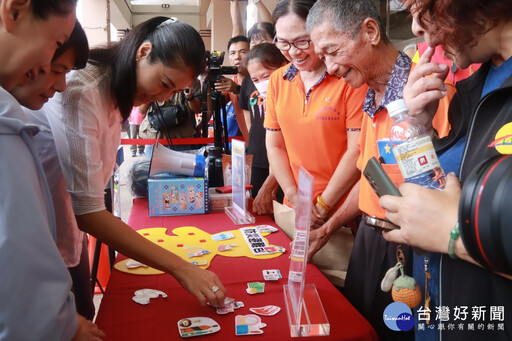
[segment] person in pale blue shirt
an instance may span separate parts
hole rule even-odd
[[[2,270],[0,287],[0,340],[101,340],[103,336],[94,324],[77,315],[71,290],[71,279],[55,244],[56,235],[54,210],[47,182],[33,142],[33,136],[39,132],[39,126],[27,123],[28,119],[17,101],[8,92],[13,88],[50,71],[50,62],[58,46],[66,42],[76,22],[75,12],[76,0],[47,1],[1,0],[0,5],[0,64],[0,146],[0,226],[0,266]]]

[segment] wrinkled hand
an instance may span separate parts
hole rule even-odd
[[[328,211],[324,210],[321,206],[316,203],[312,205],[311,220],[311,229],[317,229],[321,227],[327,220]]]
[[[103,331],[100,330],[96,324],[88,320],[81,315],[77,314],[78,326],[77,330],[72,340],[73,341],[100,341],[105,339],[105,335]]]
[[[458,211],[461,192],[460,184],[455,174],[451,173],[447,175],[447,184],[444,190],[430,190],[414,184],[405,183],[400,186],[401,197],[386,195],[379,200],[379,204],[386,210],[386,218],[402,228],[383,233],[384,238],[389,241],[411,245],[427,251],[447,253],[451,229],[453,228],[458,220]]]
[[[226,77],[222,77],[221,80],[217,81],[214,85],[215,85],[215,89],[220,91],[235,92],[237,85],[232,79]]]
[[[210,271],[202,269],[185,261],[184,265],[181,271],[174,276],[185,289],[195,296],[199,301],[201,305],[205,305],[207,300],[213,305],[223,305],[226,295],[226,291],[216,274]],[[214,293],[211,291],[214,286],[220,288]]]
[[[449,68],[447,65],[430,62],[435,50],[429,47],[420,58],[417,65],[410,73],[407,84],[404,89],[403,96],[409,110],[409,115],[417,118],[423,126],[430,130],[432,126],[432,120],[437,110],[439,104],[439,100],[445,96],[448,87],[444,82],[449,72]],[[434,77],[429,77],[432,73]]]
[[[276,190],[268,186],[263,185],[260,189],[255,199],[254,199],[252,208],[254,214],[259,215],[268,215],[273,213],[273,202],[276,198]]]
[[[326,229],[325,229],[321,227],[314,230],[310,230],[309,239],[309,246],[307,254],[307,261],[310,262],[313,257],[328,241],[330,237],[330,234],[326,233]]]

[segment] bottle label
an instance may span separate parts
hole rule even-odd
[[[406,179],[426,172],[440,166],[433,144],[429,136],[426,136],[421,138],[404,142],[393,147],[393,151],[403,177]]]

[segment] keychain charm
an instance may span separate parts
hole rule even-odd
[[[406,275],[404,273],[403,267],[400,268],[401,275],[393,282],[392,291],[392,297],[395,302],[403,302],[412,309],[419,305],[422,298],[422,294],[420,289],[414,278]]]
[[[404,272],[405,258],[402,250],[400,246],[398,246],[396,252],[397,264],[388,270],[381,282],[381,291],[388,292],[391,290],[392,297],[395,302],[400,302],[404,303],[412,309],[421,303],[422,294],[419,286],[413,277],[407,276]],[[398,272],[400,272],[400,276],[398,277]]]

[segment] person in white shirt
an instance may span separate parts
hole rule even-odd
[[[115,159],[120,141],[121,126],[135,106],[155,101],[165,101],[175,93],[184,90],[205,68],[205,48],[199,33],[189,25],[163,17],[155,17],[137,26],[120,42],[104,48],[97,48],[90,51],[88,64],[84,69],[71,72],[68,77],[66,90],[52,98],[43,108],[53,135],[64,177],[71,200],[73,211],[80,229],[129,257],[174,276],[184,288],[197,297],[201,304],[209,303],[223,305],[226,290],[215,274],[193,265],[143,237],[115,216],[106,210],[104,202],[104,189],[114,170]]]

